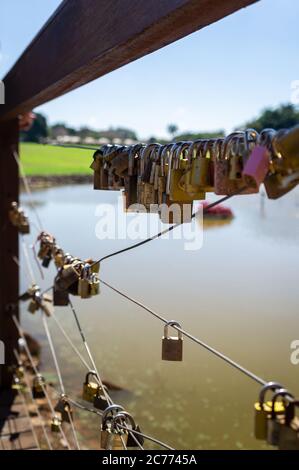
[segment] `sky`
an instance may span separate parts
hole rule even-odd
[[[299,79],[299,30],[298,26],[299,0],[262,0],[257,3],[164,48],[117,70],[59,98],[41,106],[35,110],[45,114],[51,124],[62,121],[74,127],[86,125],[96,129],[122,126],[136,130],[139,138],[147,138],[152,136],[165,137],[167,124],[176,123],[182,133],[187,130],[200,131],[223,129],[227,132],[259,114],[262,109],[292,101],[292,82]],[[60,4],[60,0],[0,0],[0,79],[4,76],[47,19]]]

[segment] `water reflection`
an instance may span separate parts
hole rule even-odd
[[[236,217],[228,224],[222,224],[213,230],[205,230],[203,248],[198,251],[184,251],[184,240],[157,240],[135,250],[110,259],[101,266],[101,277],[169,318],[178,320],[184,328],[267,379],[276,379],[298,394],[298,367],[290,364],[290,342],[299,338],[298,318],[299,226],[298,189],[275,201],[265,200],[262,215],[260,196],[237,196],[228,203]],[[102,286],[100,296],[83,301],[74,297],[74,302],[99,368],[105,378],[122,386],[125,392],[114,392],[114,399],[121,402],[136,418],[144,432],[154,435],[177,448],[218,449],[240,448],[261,448],[265,445],[253,438],[253,404],[259,389],[257,385],[186,338],[184,344],[184,361],[180,363],[161,362],[161,341],[163,325],[144,311]],[[95,191],[89,186],[66,186],[35,192],[33,197],[40,203],[39,212],[45,228],[55,235],[60,246],[82,258],[98,258],[133,243],[129,240],[98,240],[95,235],[97,205],[103,202],[117,203],[118,193]],[[68,390],[72,396],[80,396],[85,371],[53,323],[52,328]],[[42,367],[53,375],[52,361],[38,316],[31,317],[24,308],[23,325],[44,343]],[[83,413],[86,426],[81,432],[90,446],[97,448],[99,441],[99,424],[97,418]],[[56,314],[74,341],[80,348],[80,338],[69,308],[56,308]],[[51,265],[44,281],[40,281],[43,287],[49,287],[55,271]],[[22,276],[22,290],[27,288],[26,279]]]

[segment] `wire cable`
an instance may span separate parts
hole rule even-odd
[[[182,223],[177,223],[166,229],[161,231],[158,233],[142,241],[130,246],[112,253],[107,255],[92,263],[91,266],[93,266],[105,260],[115,256],[126,252],[144,245],[149,242],[159,238],[165,234],[170,232],[176,228],[182,225]],[[234,193],[230,195],[224,197],[208,205],[202,209],[203,214],[207,213],[210,209],[218,205],[235,196],[240,194],[246,190],[248,186],[243,187]],[[191,215],[191,219],[196,218],[196,216],[200,214],[201,210],[200,210]]]
[[[268,382],[266,381],[250,371],[219,351],[191,334],[183,329],[173,325],[173,328],[204,348],[230,365],[261,385],[264,385]],[[100,280],[103,284],[121,296],[125,298],[133,303],[137,305],[161,321],[166,324],[169,320],[159,314],[140,302],[101,279]]]
[[[36,376],[40,375],[34,363],[33,358],[30,352],[24,333],[16,316],[12,314],[12,318],[14,322],[18,332],[23,341],[23,345],[29,360]],[[45,396],[53,418],[57,415],[56,414],[52,403],[46,388],[42,382],[40,383],[41,387]],[[68,448],[68,450],[72,450],[69,443],[61,426],[59,426],[59,430]]]
[[[24,378],[28,391],[31,402],[34,404],[43,431],[49,450],[53,450],[51,443],[49,439],[44,420],[40,412],[32,393],[27,373],[25,369],[24,370]],[[16,349],[14,349],[14,354],[19,364],[23,364],[18,353]]]
[[[19,168],[20,173],[22,178],[25,189],[29,197],[29,204],[31,208],[35,215],[40,231],[41,231],[43,230],[43,226],[38,212],[34,204],[31,190],[22,164],[18,154],[14,149],[13,151],[13,155]]]

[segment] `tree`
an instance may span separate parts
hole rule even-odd
[[[43,141],[44,139],[48,137],[49,133],[48,129],[47,120],[45,116],[39,113],[35,113],[36,117],[31,128],[27,131],[22,131],[20,134],[20,138],[22,141],[29,142],[34,142],[39,143]]]
[[[283,104],[276,108],[268,108],[264,109],[259,117],[253,120],[246,123],[245,126],[247,128],[253,128],[260,132],[261,130],[266,128],[281,129],[292,127],[299,124],[299,111],[297,111],[294,105],[290,104]]]
[[[173,140],[175,135],[178,131],[178,126],[175,124],[169,124],[167,127],[167,131],[171,136],[171,137]]]

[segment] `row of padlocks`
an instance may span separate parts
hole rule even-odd
[[[299,126],[289,130],[275,131],[271,129],[265,129],[260,134],[252,129],[234,132],[225,138],[203,139],[191,142],[179,142],[163,145],[157,143],[149,144],[137,144],[129,146],[105,145],[95,152],[91,166],[94,172],[94,189],[111,190],[124,189],[124,206],[127,211],[141,211],[158,213],[162,221],[166,223],[191,221],[193,200],[204,200],[207,192],[213,192],[218,195],[249,194],[257,193],[262,182],[270,199],[279,198],[295,187],[299,181]],[[173,204],[189,206],[188,217],[182,212],[174,222],[173,215],[167,208]]]

